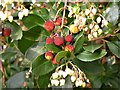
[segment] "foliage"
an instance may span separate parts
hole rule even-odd
[[[1,3],[1,7],[0,13],[2,13],[0,17],[1,21],[0,22],[1,25],[0,30],[0,41],[0,86],[4,88],[46,88],[50,87],[55,88],[53,87],[64,88],[82,88],[86,87],[87,88],[116,88],[116,90],[119,90],[120,80],[120,67],[119,69],[120,61],[120,24],[119,11],[118,13],[120,2],[104,2],[100,0],[100,2],[67,2],[67,0],[64,2],[58,1],[60,2],[35,2],[37,3],[29,2],[20,2],[17,6],[16,4],[17,2],[10,2],[5,2],[6,6],[4,7]],[[12,29],[11,36],[6,36],[2,33],[6,30],[2,30],[7,27]],[[55,38],[59,36],[63,38],[63,42],[61,41],[61,45],[55,45]],[[53,55],[52,60],[47,60],[46,55],[45,57],[46,52],[51,52]],[[72,35],[73,39],[69,43],[64,38],[68,35]],[[53,41],[50,45],[46,43],[48,37],[52,37]],[[80,75],[84,75],[80,77],[84,79],[81,85],[77,80]],[[50,27],[45,26],[45,24],[49,19],[53,23],[53,27],[49,22],[48,26]],[[4,15],[5,11],[7,12],[7,18],[4,19],[2,15]],[[49,28],[55,28],[51,31],[47,30]],[[75,76],[75,81],[70,77]],[[52,83],[52,80],[55,80],[55,84]],[[71,47],[66,47],[67,45],[71,45]],[[11,7],[13,3],[15,7]],[[12,20],[9,16],[13,16]],[[12,14],[8,15],[9,11]],[[61,40],[57,40],[59,44],[60,41]],[[61,76],[57,75],[63,73]],[[65,72],[67,74],[64,78]],[[57,22],[57,20],[60,16],[60,18]],[[3,8],[6,10],[1,9]],[[79,83],[79,85],[76,84]]]

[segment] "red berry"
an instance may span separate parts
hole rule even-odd
[[[55,26],[53,22],[53,21],[52,21],[49,20],[45,22],[44,27],[48,32],[49,30],[49,32],[54,30]]]
[[[62,22],[62,18],[60,17],[58,17],[54,22],[54,23],[56,26],[60,26]]]
[[[45,58],[48,60],[52,60],[53,58],[53,54],[50,52],[46,52],[45,54]]]
[[[73,38],[73,36],[71,35],[67,35],[65,38],[66,41],[68,42],[72,42]]]
[[[74,47],[70,44],[69,44],[65,46],[65,51],[68,51],[73,52],[74,51]]]
[[[11,29],[9,28],[4,28],[3,32],[3,36],[9,37],[11,33]]]
[[[55,36],[54,43],[55,45],[59,46],[63,44],[64,44],[64,40],[63,37],[59,36],[57,36],[56,38]]]
[[[46,44],[52,44],[53,42],[53,38],[49,37],[46,39]]]
[[[56,60],[56,57],[54,57],[52,61],[53,64],[58,64]]]

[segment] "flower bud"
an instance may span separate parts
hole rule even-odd
[[[8,16],[8,19],[11,23],[13,20],[13,16]]]
[[[1,21],[3,21],[7,18],[6,13],[5,15],[4,13],[0,15]]]
[[[75,82],[76,78],[75,76],[71,76],[71,81],[74,82]]]
[[[59,78],[58,77],[58,75],[60,75],[56,72],[52,74],[53,79]]]
[[[88,9],[85,10],[85,15],[88,15],[90,12],[90,10]]]
[[[102,33],[102,29],[99,29],[98,32],[99,35],[103,34]]]
[[[107,26],[108,25],[108,21],[106,20],[104,20],[104,25]]]
[[[83,29],[85,30],[83,31],[88,31],[88,27],[87,27]]]
[[[101,21],[101,17],[98,17],[96,21],[98,22],[96,23],[100,23]]]
[[[65,72],[70,75],[73,75],[74,73],[74,71],[69,68],[66,68]]]
[[[93,14],[95,15],[97,11],[97,9],[95,8],[93,8],[92,11]]]
[[[90,24],[89,27],[91,30],[93,28],[93,24]]]
[[[65,79],[61,79],[60,82],[60,86],[63,86],[65,83]]]
[[[24,12],[19,12],[18,15],[19,19],[22,20],[24,14],[22,13]]]
[[[23,15],[28,16],[29,12],[29,10],[27,9],[23,9]]]
[[[96,39],[98,37],[97,32],[93,32],[93,35]]]
[[[86,18],[84,16],[82,19],[82,23],[86,23]]]
[[[99,29],[99,25],[95,25],[94,27],[96,31],[97,30]]]
[[[91,34],[88,34],[88,40],[91,40],[93,37]]]

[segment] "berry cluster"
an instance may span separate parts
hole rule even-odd
[[[57,47],[61,47],[63,50],[73,52],[74,50],[74,48],[72,44],[71,44],[73,41],[73,36],[70,34],[69,34],[64,37],[61,35],[60,36],[57,32],[54,34],[52,33],[46,40],[46,44],[53,44],[57,46]],[[61,17],[57,17],[57,19],[55,21],[49,20],[46,21],[44,25],[44,28],[49,32],[53,32],[55,27],[56,26],[60,26],[62,23],[62,18]],[[52,60],[53,65],[54,64],[57,64],[56,59],[56,53],[52,52],[53,51],[49,51],[45,53],[45,58],[48,60]]]
[[[52,75],[50,79],[51,81],[49,85],[50,86],[61,86],[65,85],[66,81],[66,78],[69,77],[70,77],[71,81],[73,85],[73,86],[77,87],[81,86],[79,87],[87,87],[87,84],[90,83],[88,79],[86,77],[84,73],[85,72],[83,72],[76,66],[70,62],[67,63],[67,64],[59,66]]]
[[[102,34],[103,33],[103,29],[104,27],[108,27],[108,22],[101,13],[101,11],[98,7],[97,9],[96,7],[93,3],[92,5],[90,4],[89,6],[89,3],[87,9],[81,9],[83,10],[78,9],[81,7],[79,5],[74,7],[69,6],[68,8],[69,12],[68,17],[75,17],[74,24],[73,24],[69,27],[71,32],[77,34],[75,33],[79,33],[78,32],[83,30],[87,36],[89,41],[90,40],[93,38],[96,38]],[[103,10],[102,12],[104,12]]]

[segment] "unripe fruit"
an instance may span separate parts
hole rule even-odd
[[[79,32],[78,27],[73,24],[70,26],[70,32],[75,34]]]
[[[63,44],[64,44],[64,40],[63,37],[59,36],[57,36],[56,38],[55,36],[54,43],[55,45],[59,46]]]
[[[71,45],[69,44],[65,46],[65,51],[68,51],[73,52],[74,51],[74,47]]]
[[[72,42],[73,40],[73,36],[71,35],[67,35],[65,38],[66,41],[68,42]]]
[[[52,60],[53,58],[53,54],[50,52],[46,52],[45,54],[45,58],[48,60]]]
[[[46,44],[52,44],[54,42],[53,38],[49,37],[46,39]]]
[[[11,33],[11,29],[9,28],[4,28],[3,32],[3,36],[8,37],[9,37]]]
[[[54,23],[56,26],[60,26],[62,22],[62,18],[60,17],[58,17],[54,22]]]
[[[53,22],[49,20],[45,22],[44,27],[46,30],[50,32],[54,30],[55,26]]]

